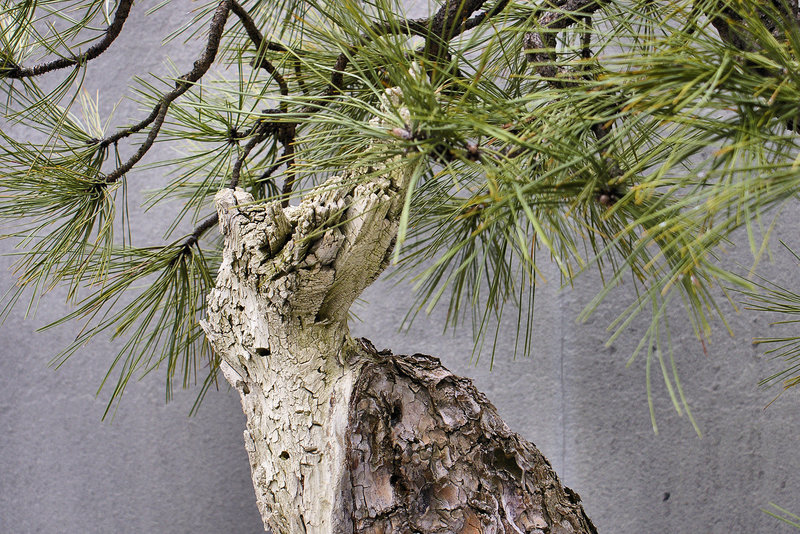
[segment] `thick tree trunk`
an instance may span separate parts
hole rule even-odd
[[[381,179],[358,185],[355,175],[333,178],[307,196],[300,206],[282,209],[278,203],[255,205],[244,191],[222,190],[216,199],[226,246],[216,288],[210,295],[206,334],[222,358],[222,373],[239,392],[248,423],[244,435],[260,512],[266,527],[276,533],[489,533],[590,533],[596,531],[582,509],[578,495],[562,486],[549,464],[535,446],[511,432],[485,397],[468,380],[454,376],[435,359],[424,355],[398,356],[375,350],[369,341],[349,338],[346,317],[351,303],[385,268],[392,253],[401,206],[409,178],[407,166],[391,160]],[[398,106],[399,93],[388,91]]]

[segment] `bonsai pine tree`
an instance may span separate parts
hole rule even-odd
[[[113,405],[134,375],[164,368],[168,392],[176,379],[189,386],[198,368],[206,369],[198,400],[221,373],[240,394],[247,421],[245,442],[263,525],[274,532],[596,532],[577,495],[562,485],[541,452],[508,429],[486,397],[427,355],[398,356],[350,336],[347,323],[351,303],[391,262],[417,279],[418,309],[446,303],[452,322],[471,312],[478,345],[509,304],[518,306],[519,351],[529,350],[533,298],[542,262],[555,262],[565,285],[586,270],[601,269],[605,282],[585,313],[590,313],[624,279],[631,279],[637,300],[611,324],[615,338],[643,311],[651,320],[634,354],[663,362],[671,357],[665,312],[681,301],[700,339],[708,335],[713,316],[722,316],[714,286],[750,286],[718,260],[717,249],[737,227],[755,228],[767,209],[796,195],[800,31],[797,7],[789,3],[696,1],[650,2],[599,0],[441,0],[423,17],[408,16],[401,1],[216,1],[203,4],[182,31],[203,44],[194,64],[180,72],[139,79],[136,91],[147,111],[111,132],[80,87],[86,65],[113,47],[135,5],[132,0],[0,2],[0,82],[5,98],[5,121],[29,127],[28,139],[0,132],[0,214],[20,243],[17,291],[9,294],[7,310],[29,289],[35,297],[64,284],[75,310],[59,322],[82,321],[80,335],[57,357],[62,361],[103,331],[127,340],[109,368]],[[170,181],[150,202],[180,201],[171,242],[140,245],[126,221],[126,190],[134,186],[137,167],[156,142],[174,143],[181,155],[160,163],[171,170]],[[676,408],[687,409],[679,381],[662,365]],[[756,256],[763,244],[749,231]]]

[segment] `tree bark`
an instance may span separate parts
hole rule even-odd
[[[454,376],[435,359],[425,355],[401,356],[376,351],[369,341],[350,339],[346,317],[353,300],[383,271],[391,256],[410,171],[399,159],[387,162],[380,179],[360,184],[357,171],[330,180],[307,195],[300,205],[282,208],[278,202],[256,205],[250,195],[240,190],[223,189],[216,198],[221,230],[225,237],[223,260],[215,288],[209,296],[208,317],[203,326],[211,343],[220,356],[223,375],[239,391],[247,422],[244,438],[251,465],[253,483],[265,528],[276,533],[596,533],[584,512],[577,494],[562,486],[552,468],[535,446],[511,432],[485,397],[466,379]],[[401,95],[395,88],[386,92],[397,110]]]

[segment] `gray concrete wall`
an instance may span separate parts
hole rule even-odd
[[[423,352],[441,357],[450,370],[470,377],[492,399],[511,427],[539,446],[566,483],[581,494],[589,514],[603,533],[775,533],[792,531],[759,511],[771,500],[800,512],[800,474],[796,430],[800,424],[800,394],[789,392],[764,409],[778,391],[759,391],[756,382],[773,368],[751,343],[752,337],[769,331],[766,318],[745,313],[731,315],[734,338],[718,328],[706,354],[675,310],[673,339],[684,387],[704,436],[699,439],[687,419],[675,414],[656,369],[653,382],[660,434],[652,433],[646,399],[643,358],[624,366],[644,329],[641,322],[607,349],[605,327],[623,308],[629,286],[623,286],[586,324],[576,325],[576,316],[598,288],[598,277],[591,274],[579,280],[574,289],[559,290],[557,283],[545,284],[537,293],[536,341],[532,357],[512,359],[513,331],[504,329],[491,372],[487,353],[476,363],[469,362],[472,346],[468,330],[442,336],[443,314],[419,318],[407,333],[397,332],[403,315],[411,304],[408,287],[383,278],[364,295],[365,302],[354,310],[365,322],[353,324],[353,331],[397,352]],[[177,392],[175,401],[165,406],[163,384],[158,373],[130,386],[113,422],[100,422],[107,396],[94,397],[115,347],[103,342],[92,343],[56,372],[47,366],[49,359],[75,336],[74,326],[37,334],[34,329],[66,313],[58,291],[40,305],[36,317],[25,321],[19,308],[0,330],[0,533],[94,533],[249,533],[261,530],[241,435],[244,423],[236,394],[225,386],[209,393],[197,417],[187,417],[195,392]],[[92,67],[91,93],[99,87],[107,113],[134,74],[152,69],[162,72],[165,52],[154,39],[180,24],[186,11],[166,9],[145,20],[137,3],[133,23],[137,26]],[[779,253],[775,265],[765,265],[765,272],[800,287],[797,265]],[[152,216],[135,218],[140,243],[160,243],[163,227]],[[175,42],[167,51],[181,69],[189,66],[197,49]],[[796,216],[789,216],[775,235],[798,247]],[[144,188],[156,188],[163,178],[158,170],[139,173],[132,182]],[[0,257],[3,291],[11,285],[10,257]],[[137,115],[136,104],[124,103],[117,112],[120,120]],[[729,259],[747,262],[747,251],[732,249]]]

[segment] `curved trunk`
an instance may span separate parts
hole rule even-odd
[[[408,165],[390,160],[381,179],[357,185],[356,175],[333,178],[311,193],[299,206],[282,209],[278,203],[255,206],[249,193],[225,189],[215,197],[226,244],[216,286],[210,295],[205,333],[222,359],[221,368],[228,381],[239,391],[248,425],[244,433],[259,509],[266,527],[276,533],[406,533],[500,532],[583,533],[596,532],[574,492],[562,486],[546,459],[533,445],[511,432],[485,397],[466,379],[454,376],[428,355],[400,356],[376,351],[368,341],[350,339],[346,319],[350,305],[389,263],[409,173]],[[389,96],[399,100],[399,92],[389,90]]]

